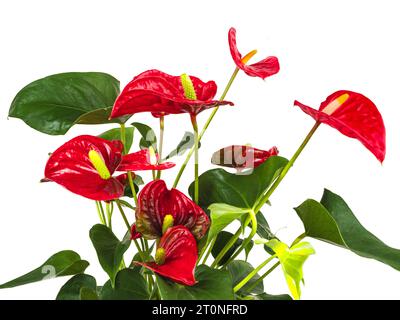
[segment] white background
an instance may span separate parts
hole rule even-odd
[[[87,272],[96,276],[101,285],[107,278],[100,268],[87,232],[98,220],[93,202],[76,196],[54,184],[39,184],[48,154],[70,138],[82,133],[97,134],[109,127],[76,126],[65,136],[48,136],[35,131],[16,119],[7,120],[8,108],[15,94],[29,82],[51,74],[72,71],[100,71],[109,73],[120,79],[122,87],[135,75],[152,67],[173,74],[190,73],[206,80],[216,80],[221,92],[234,68],[228,48],[227,33],[230,26],[237,27],[238,45],[242,54],[257,48],[256,61],[268,55],[278,55],[282,67],[279,74],[264,81],[240,73],[227,98],[235,102],[235,107],[221,108],[203,141],[200,170],[211,168],[209,161],[212,152],[226,145],[252,143],[253,147],[266,148],[277,145],[283,156],[290,157],[312,125],[312,119],[293,106],[294,98],[315,107],[331,93],[339,89],[353,90],[365,94],[375,102],[382,114],[387,127],[387,157],[383,166],[357,141],[348,139],[329,127],[322,126],[271,200],[274,206],[264,211],[273,231],[288,243],[302,232],[302,224],[292,209],[307,198],[320,199],[324,186],[343,196],[365,227],[391,246],[400,247],[400,213],[398,207],[400,169],[398,165],[400,156],[398,77],[400,70],[400,51],[398,35],[400,24],[397,1],[199,1],[27,1],[1,1],[0,8],[0,115],[1,176],[0,237],[0,284],[38,266],[52,254],[62,249],[73,249],[92,263]],[[303,291],[303,299],[399,299],[400,273],[387,266],[315,240],[310,240],[318,253],[306,262],[304,273],[306,285]],[[0,299],[53,299],[66,277],[7,290],[0,291]],[[173,147],[190,124],[186,115],[166,117],[166,150]],[[281,272],[277,269],[265,283],[267,293],[288,292]],[[157,122],[150,115],[143,114],[133,117],[157,128]],[[192,177],[191,166],[186,172],[180,186],[185,192]],[[116,213],[114,223],[120,235],[125,231],[120,218]],[[250,259],[255,265],[265,258],[262,249]],[[164,175],[170,183],[178,170],[170,170]],[[199,118],[203,122],[208,115],[205,111]]]

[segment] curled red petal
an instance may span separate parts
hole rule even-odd
[[[135,240],[140,238],[143,236],[138,232],[137,232],[136,228],[136,224],[133,224],[131,228],[131,236],[130,238],[131,240]]]
[[[162,234],[162,227],[165,215],[171,215],[174,220],[173,226],[182,225],[188,228],[194,235],[196,239],[200,239],[204,236],[208,229],[210,222],[208,217],[204,211],[183,193],[176,189],[169,190],[163,180],[155,180],[143,187],[138,196],[138,205],[136,211],[136,223],[137,229],[146,239],[154,239],[159,238]]]
[[[52,153],[47,162],[45,170],[45,179],[53,181],[61,185],[70,191],[77,194],[93,200],[104,201],[112,200],[120,197],[123,193],[123,185],[116,179],[112,177],[103,180],[89,159],[89,152],[92,150],[96,151],[102,158],[111,176],[121,161],[123,146],[120,141],[110,141],[97,137],[86,135],[81,135],[69,141]]]
[[[248,65],[242,62],[242,56],[237,48],[236,39],[236,31],[234,28],[230,28],[228,35],[228,39],[231,55],[237,67],[245,72],[247,75],[264,79],[275,74],[279,72],[280,68],[279,61],[277,57],[271,56],[264,59],[256,63]]]
[[[165,251],[165,259],[164,263],[159,265],[154,262],[140,263],[142,262],[135,262],[135,263],[143,266],[162,276],[184,285],[191,286],[195,285],[197,282],[194,275],[195,268],[198,256],[197,251],[197,246],[196,241],[191,232],[186,227],[180,226],[174,226],[176,227],[169,228],[161,238],[159,243],[158,248],[163,248]]]
[[[197,100],[191,100],[185,97],[180,76],[173,76],[157,70],[149,70],[135,77],[123,90],[116,100],[111,114],[111,118],[115,118],[124,115],[130,115],[142,112],[150,112],[155,116],[171,114],[189,113],[195,115],[204,110],[221,105],[233,105],[233,103],[228,101],[221,101],[213,100],[217,90],[217,86],[213,80],[205,83],[198,78],[190,75],[190,77],[197,96]]]
[[[216,165],[227,167],[242,169],[255,168],[257,167],[267,160],[269,157],[278,155],[278,149],[274,147],[267,151],[243,145],[233,145],[221,149],[217,151],[212,155],[211,162]]]
[[[143,149],[143,150],[123,156],[121,163],[117,169],[119,171],[129,171],[152,170],[163,170],[171,168],[175,166],[175,163],[170,162],[158,163],[159,159],[158,153],[156,156],[156,163],[152,164],[150,157],[150,153],[148,149]]]
[[[384,160],[386,151],[386,133],[384,123],[381,114],[373,102],[362,94],[345,90],[340,90],[330,95],[325,101],[321,103],[319,110],[316,110],[297,101],[293,103],[302,109],[306,113],[311,116],[317,121],[327,124],[347,136],[359,140],[381,163]],[[323,111],[328,105],[344,95],[348,95],[347,98],[333,113],[329,114]]]

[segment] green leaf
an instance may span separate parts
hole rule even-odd
[[[227,269],[230,273],[233,281],[233,286],[235,286],[255,269],[247,262],[239,260],[235,260],[227,265]],[[262,282],[256,285],[256,287],[249,292],[249,288],[261,277],[257,274],[252,278],[236,293],[240,296],[244,296],[250,294],[262,294],[264,291],[264,286]]]
[[[115,282],[115,286],[113,287],[110,281],[106,282],[101,291],[100,296],[102,300],[149,300],[149,294],[147,285],[144,279],[137,270],[128,269],[124,269],[119,271],[116,277]]]
[[[39,281],[53,278],[58,277],[78,274],[84,272],[89,265],[87,261],[81,259],[79,255],[73,251],[68,250],[64,251],[60,251],[52,256],[45,262],[41,266],[30,272],[24,275],[6,283],[0,285],[0,289],[6,288],[10,288],[35,282]]]
[[[199,176],[199,205],[203,208],[207,208],[214,203],[223,203],[240,208],[252,209],[260,195],[267,189],[276,178],[279,173],[287,163],[287,159],[277,156],[273,156],[256,168],[249,174],[233,174],[221,169],[213,169],[206,172]],[[189,186],[189,193],[193,199],[194,189],[194,182]]]
[[[275,236],[271,231],[269,225],[262,212],[260,212],[256,215],[257,223],[257,235],[261,237],[262,238],[270,240],[271,239],[275,238]],[[249,227],[251,228],[251,223],[250,221]]]
[[[78,274],[73,277],[66,282],[62,287],[59,292],[56,298],[58,300],[81,300],[81,289],[85,288],[90,289],[96,291],[96,282],[95,278],[89,275],[85,274]]]
[[[115,100],[119,93],[119,81],[110,75],[103,73],[93,72],[85,73],[73,72],[52,75],[35,81],[29,84],[25,87],[17,94],[12,103],[9,112],[9,116],[21,119],[27,124],[33,128],[41,132],[52,135],[61,135],[66,133],[74,124],[89,124],[120,123],[125,121],[125,118],[109,120],[110,113]]]
[[[198,283],[193,286],[184,286],[163,278],[157,275],[156,277],[159,290],[162,299],[167,300],[234,300],[232,279],[228,271],[213,269],[205,265],[201,265],[196,268],[195,276]]]
[[[222,232],[218,233],[217,238],[212,249],[211,253],[214,258],[216,258],[221,251],[232,237],[233,235],[232,233],[225,231],[220,231]],[[227,261],[233,254],[240,245],[242,244],[243,240],[239,238],[230,248],[224,256],[223,256],[218,265],[224,265]]]
[[[386,264],[400,271],[400,250],[388,246],[361,225],[351,210],[342,198],[329,190],[325,190],[322,199],[320,203],[314,200],[307,200],[295,209],[305,227],[305,231],[306,235],[350,250],[360,256],[377,260]]]
[[[127,233],[122,242],[117,238],[109,228],[101,224],[97,224],[91,228],[90,233],[90,238],[97,253],[99,261],[103,269],[109,276],[112,283],[114,283],[115,278],[118,271],[120,267],[124,254],[129,247],[131,242],[129,233]]]
[[[80,300],[99,300],[96,289],[91,289],[86,287],[82,287],[80,291]]]
[[[303,242],[296,244],[289,248],[286,244],[276,239],[271,239],[267,244],[276,254],[279,260],[287,283],[290,291],[294,299],[299,300],[301,293],[300,282],[303,281],[303,273],[302,268],[304,263],[310,255],[316,253],[309,242]]]
[[[135,122],[131,124],[131,125],[138,130],[142,137],[140,141],[139,145],[141,149],[147,149],[151,146],[157,154],[157,140],[156,135],[153,129],[147,125],[137,122]]]
[[[182,155],[188,150],[192,148],[194,144],[194,137],[193,133],[189,132],[185,132],[184,135],[179,143],[176,148],[169,153],[163,160],[167,160],[173,158],[173,157]],[[201,146],[199,142],[199,149],[200,147]]]
[[[254,300],[292,300],[292,299],[289,295],[285,294],[277,295],[272,295],[267,293],[263,293],[261,294],[255,295],[253,296]]]
[[[215,203],[210,205],[208,209],[210,210],[211,225],[209,230],[208,237],[209,241],[212,239],[228,225],[233,221],[239,218],[243,215],[247,214],[252,210],[245,208],[240,208],[223,203]]]
[[[110,141],[115,140],[121,140],[121,132],[120,128],[114,128],[100,134],[99,137]],[[133,127],[127,127],[125,131],[126,146],[125,148],[127,154],[130,150],[133,142],[133,135],[134,129]]]

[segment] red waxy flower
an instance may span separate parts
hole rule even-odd
[[[169,228],[161,238],[156,251],[155,262],[146,262],[148,263],[135,262],[135,263],[143,266],[162,276],[170,279],[178,283],[189,286],[193,286],[196,282],[194,275],[195,266],[198,258],[196,241],[191,232],[186,227],[180,226],[174,226],[176,227]]]
[[[215,152],[212,156],[211,163],[222,166],[240,169],[255,168],[257,167],[267,160],[269,157],[278,155],[278,149],[274,147],[267,151],[243,145],[233,145],[221,149]]]
[[[149,151],[144,150],[122,157],[123,145],[120,140],[110,141],[98,137],[87,135],[81,135],[69,141],[52,153],[46,165],[45,172],[45,181],[53,181],[63,186],[70,191],[77,194],[93,200],[102,201],[108,201],[116,199],[123,196],[127,177],[125,173],[116,177],[112,176],[115,171],[142,170],[150,170],[154,168],[157,170],[161,170],[172,167],[171,163],[159,164],[161,165],[149,163],[144,155]]]
[[[257,52],[256,50],[252,51],[243,58],[237,48],[236,41],[236,31],[233,27],[229,30],[228,37],[229,45],[232,57],[237,67],[245,72],[247,75],[264,79],[275,74],[279,72],[280,68],[278,58],[273,56],[268,57],[254,64],[246,65],[250,58]]]
[[[339,131],[346,136],[359,140],[367,149],[371,151],[380,162],[384,160],[386,151],[385,132],[385,128],[383,120],[380,113],[374,103],[366,97],[358,93],[349,91],[341,90],[330,95],[325,101],[321,103],[319,110],[311,108],[297,101],[294,102],[295,105],[300,107],[303,111],[314,118],[317,122],[325,123]]]
[[[143,236],[138,232],[137,232],[136,228],[136,224],[133,224],[131,227],[131,235],[130,239],[133,240],[135,240],[140,238]]]
[[[180,76],[173,76],[157,70],[149,70],[135,77],[123,90],[115,102],[111,115],[111,119],[125,115],[130,115],[141,112],[150,112],[157,117],[168,114],[190,113],[192,115],[196,115],[206,109],[222,105],[234,105],[230,102],[213,100],[217,90],[217,86],[213,80],[205,83],[198,78],[191,76],[184,75]]]
[[[207,231],[210,223],[208,217],[204,211],[183,193],[176,189],[168,190],[164,180],[155,180],[143,187],[138,196],[138,205],[136,211],[136,225],[137,231],[141,233],[146,239],[155,239],[161,237],[164,232],[171,226],[182,225],[188,228],[198,240],[202,238]]]
[[[122,161],[118,168],[118,171],[128,171],[151,170],[162,170],[171,168],[175,166],[175,163],[169,162],[159,163],[159,155],[155,153],[153,149],[144,149],[137,152],[123,156]]]

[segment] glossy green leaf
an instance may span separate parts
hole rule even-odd
[[[205,265],[201,265],[196,268],[195,276],[198,283],[193,286],[184,286],[158,276],[156,276],[160,294],[162,299],[167,300],[234,300],[232,279],[228,271],[213,269]]]
[[[141,149],[146,149],[150,147],[150,146],[155,150],[153,151],[157,152],[157,140],[156,135],[153,129],[149,126],[145,124],[137,122],[135,122],[131,124],[131,125],[138,130],[141,136],[141,137],[139,145]]]
[[[310,243],[306,242],[303,242],[296,244],[289,248],[286,244],[276,239],[271,239],[267,244],[276,254],[279,260],[287,283],[290,291],[292,294],[293,298],[297,300],[300,299],[301,293],[300,282],[303,281],[303,273],[302,268],[304,263],[310,255],[314,254],[315,252]]]
[[[85,288],[93,290],[95,293],[96,287],[96,282],[95,278],[89,275],[85,274],[78,274],[73,277],[66,282],[62,287],[59,292],[56,298],[58,300],[81,300],[81,289]]]
[[[273,295],[266,293],[261,293],[263,294],[254,295],[253,298],[255,300],[292,300],[292,298],[288,295],[287,294]]]
[[[120,128],[114,128],[100,134],[99,137],[110,141],[115,140],[121,140],[121,132]],[[132,127],[128,127],[125,131],[126,146],[125,149],[126,153],[129,153],[130,150],[133,142],[133,138],[134,128]]]
[[[271,184],[289,160],[277,156],[273,156],[256,168],[249,174],[233,174],[228,172],[223,169],[214,169],[204,172],[199,178],[199,205],[203,208],[207,209],[212,203],[223,203],[240,208],[244,208],[251,209],[260,196]],[[194,192],[194,182],[189,186],[189,193],[193,199]]]
[[[147,286],[144,278],[140,274],[137,270],[128,269],[124,269],[119,271],[116,277],[115,282],[115,286],[113,287],[110,281],[106,282],[101,291],[100,296],[102,300],[149,300],[149,294]]]
[[[189,132],[185,132],[184,135],[181,140],[178,144],[176,148],[169,153],[168,154],[163,160],[167,160],[173,158],[173,157],[182,155],[188,150],[192,148],[194,144],[194,137],[193,133]],[[199,142],[199,147],[200,149],[201,145]]]
[[[101,224],[97,224],[91,228],[90,233],[90,238],[97,253],[98,258],[101,265],[103,269],[109,276],[112,283],[114,283],[115,278],[118,271],[121,265],[122,260],[124,254],[129,247],[131,242],[129,233],[128,232],[122,241],[117,238],[109,228]]]
[[[18,92],[11,105],[8,116],[20,119],[33,128],[41,132],[52,135],[61,135],[66,133],[74,124],[99,124],[116,122],[119,123],[127,119],[108,119],[115,100],[119,93],[119,81],[110,75],[103,73],[93,72],[85,73],[73,72],[52,75],[35,81],[29,84]]]
[[[386,264],[400,271],[400,250],[388,246],[362,226],[344,200],[336,194],[326,189],[320,203],[314,200],[307,200],[295,209],[305,227],[305,231],[306,235],[350,250],[360,256],[377,260]]]
[[[220,231],[222,232],[218,233],[217,238],[212,249],[211,253],[214,258],[216,258],[221,251],[232,237],[233,235],[232,233],[225,231]],[[219,265],[224,265],[227,261],[233,254],[238,247],[242,244],[243,240],[239,238],[230,248],[226,253],[221,259],[219,263]]]
[[[80,300],[99,300],[99,297],[97,293],[96,289],[86,288],[88,287],[82,287],[80,291]]]
[[[214,203],[208,207],[210,212],[211,224],[208,235],[209,242],[212,239],[228,225],[235,220],[240,218],[243,215],[247,215],[251,209],[244,208],[240,208],[223,203]]]
[[[247,262],[239,260],[236,260],[231,262],[227,265],[227,269],[231,275],[234,287],[241,281],[250,273],[255,269]],[[236,294],[240,296],[244,296],[250,294],[262,294],[264,291],[264,286],[262,282],[258,283],[250,292],[249,289],[260,277],[257,273],[253,278],[248,281]]]
[[[0,289],[6,288],[10,288],[35,282],[58,277],[65,276],[73,275],[83,273],[90,264],[85,260],[81,260],[80,256],[74,251],[67,250],[56,253],[52,256],[45,262],[41,266],[30,272],[24,275],[13,280],[0,285]]]

